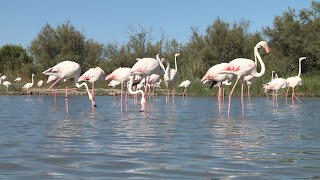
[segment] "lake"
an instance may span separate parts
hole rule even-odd
[[[130,98],[128,112],[120,112],[119,101],[110,96],[96,96],[97,108],[92,112],[90,102],[86,96],[69,96],[69,115],[66,115],[64,97],[58,97],[56,107],[52,96],[0,96],[0,179],[6,179],[183,179],[320,179],[320,102],[320,98],[300,98],[303,103],[296,102],[294,106],[285,103],[285,99],[279,97],[279,108],[273,107],[271,100],[266,98],[252,98],[250,102],[245,101],[245,117],[241,117],[241,102],[239,98],[233,97],[232,102],[231,116],[227,118],[227,101],[223,103],[221,115],[217,110],[217,102],[215,97],[189,97],[185,99],[177,97],[174,107],[171,102],[166,110],[165,97],[150,100],[151,114],[139,112],[140,105],[135,105]]]

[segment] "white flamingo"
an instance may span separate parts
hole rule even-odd
[[[27,83],[23,86],[24,87],[22,88],[27,90],[27,94],[30,95],[31,91],[29,90],[33,87],[34,83],[34,76],[36,75],[32,74],[32,82],[31,83]]]
[[[187,97],[186,89],[190,86],[191,82],[190,80],[186,80],[182,82],[181,83],[178,87],[183,87],[184,89],[182,96],[185,97],[186,96]]]
[[[295,96],[294,88],[297,86],[301,86],[302,84],[302,79],[300,78],[301,74],[301,61],[306,59],[306,57],[300,57],[299,60],[299,69],[298,76],[290,77],[286,79],[287,83],[287,88],[288,86],[286,94],[286,100],[287,102],[287,97],[290,86],[292,89],[292,105],[294,105],[294,98],[297,98],[297,99],[301,104],[301,101]]]
[[[175,100],[175,88],[176,82],[178,78],[178,71],[177,62],[177,58],[180,54],[181,53],[176,53],[175,56],[175,69],[172,69],[170,66],[170,64],[167,60],[166,62],[167,66],[165,70],[164,79],[165,85],[166,83],[167,91],[166,102],[167,104],[169,100],[170,90],[170,86],[172,86],[172,92],[173,104]]]
[[[8,89],[10,85],[11,87],[12,83],[8,81],[4,81],[3,83],[4,87],[5,85],[7,89],[7,95],[8,93]]]

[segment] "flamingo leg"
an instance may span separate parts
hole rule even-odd
[[[92,92],[91,93],[93,97],[93,101],[95,99],[95,95],[94,82],[92,82]],[[94,105],[92,102],[92,111],[94,111]]]
[[[172,88],[173,95],[172,93],[173,105],[175,102],[175,85],[173,85],[173,90]]]
[[[247,85],[248,91],[248,100],[250,103],[250,87],[251,86]]]
[[[279,90],[275,90],[276,92],[275,98],[276,100],[276,105],[278,109],[278,103],[277,94],[278,96],[277,91]]]
[[[224,92],[224,88],[222,88],[222,101],[224,104],[224,99],[225,93]]]
[[[275,102],[275,93],[273,89],[272,92],[272,96],[273,106],[274,108]]]
[[[122,106],[123,98],[122,94],[123,90],[123,81],[121,84],[121,90],[120,95],[121,93],[120,98],[120,110],[122,113]]]
[[[169,86],[167,86],[166,93],[166,104],[168,104],[169,92]]]
[[[55,84],[54,89],[54,110],[56,110],[56,102],[57,92],[57,88]]]
[[[286,104],[287,102],[287,98],[290,86],[289,88],[288,86],[286,93]]]
[[[127,86],[125,86],[125,99],[126,109],[126,113],[128,110],[128,99]]]
[[[294,105],[294,95],[295,97],[294,87],[292,87],[292,105]]]
[[[218,111],[220,115],[221,112],[221,84],[219,84],[218,89]]]
[[[241,96],[242,110],[242,115],[244,118],[244,101],[242,100],[244,100],[243,96],[244,97],[243,91],[244,87],[244,84],[242,80],[241,89]]]
[[[301,103],[300,99],[296,96],[295,97],[299,102],[300,103]]]
[[[67,84],[65,91],[65,98],[66,110],[67,115],[68,113],[68,86]]]
[[[231,101],[231,98],[234,90],[241,76],[240,76],[238,77],[237,78],[237,79],[232,89],[229,94],[229,98],[228,109],[228,116],[230,116]]]

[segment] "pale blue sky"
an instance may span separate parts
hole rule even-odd
[[[25,47],[29,46],[31,42],[37,35],[47,22],[54,27],[68,21],[80,31],[88,38],[93,39],[101,43],[116,42],[122,43],[127,41],[127,26],[140,26],[147,28],[152,28],[152,40],[160,40],[161,29],[165,30],[166,37],[170,39],[175,38],[182,43],[187,42],[191,34],[190,27],[198,27],[200,32],[204,32],[207,27],[218,17],[227,22],[231,23],[235,21],[245,20],[249,20],[251,24],[249,31],[261,31],[262,27],[268,26],[272,26],[274,17],[281,14],[290,7],[296,10],[300,10],[304,8],[311,8],[311,0],[268,0],[264,1],[260,0],[202,0],[0,0],[0,46],[7,44],[19,44]]]

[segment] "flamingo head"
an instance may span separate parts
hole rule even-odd
[[[145,96],[146,95],[142,94],[141,103],[141,108],[140,112],[144,112],[146,108],[146,104],[147,106]]]
[[[93,97],[91,93],[88,94],[90,100],[91,100],[93,106],[96,107],[97,107],[97,106],[94,100],[93,101]]]
[[[263,47],[268,55],[270,51],[270,49],[266,41],[261,41],[255,46],[259,48]]]
[[[33,73],[32,76],[35,76]]]
[[[299,61],[305,60],[307,58],[305,57],[301,57],[300,56]]]
[[[180,53],[176,53],[175,56],[176,57],[180,55]]]

